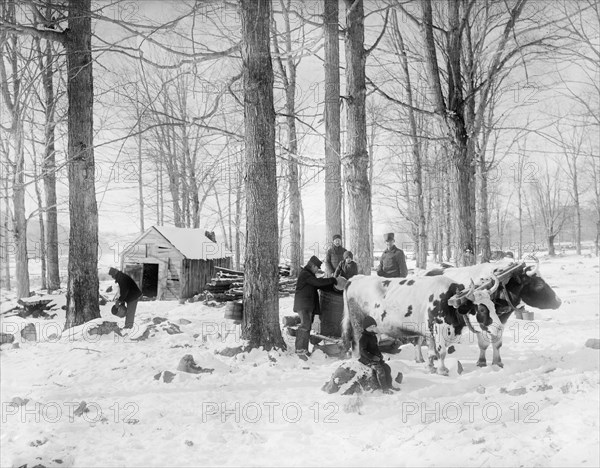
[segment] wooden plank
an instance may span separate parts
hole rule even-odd
[[[215,269],[218,271],[222,271],[227,273],[234,274],[242,276],[244,275],[244,272],[243,271],[239,271],[224,267],[220,266],[215,266]]]

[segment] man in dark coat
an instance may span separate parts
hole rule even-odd
[[[341,276],[348,280],[349,279],[358,274],[358,268],[357,264],[353,260],[353,255],[351,251],[346,251],[343,255],[343,260],[339,264],[336,269],[333,276],[337,278]]]
[[[112,267],[109,270],[109,274],[117,283],[119,287],[119,297],[116,302],[125,302],[127,307],[126,319],[124,328],[129,329],[133,327],[138,300],[142,295],[141,291],[134,280],[126,274]]]
[[[299,273],[296,285],[293,311],[299,314],[301,321],[297,331],[295,346],[296,353],[305,356],[308,352],[308,348],[310,332],[314,316],[320,314],[320,309],[318,289],[332,288],[338,281],[334,278],[317,278],[316,274],[322,263],[317,257],[312,256],[307,264]]]
[[[391,375],[391,368],[383,360],[383,356],[378,346],[378,342],[376,334],[377,330],[377,325],[375,319],[370,316],[366,316],[363,320],[362,324],[363,330],[359,342],[360,357],[359,361],[363,364],[367,365],[373,369],[380,386],[384,393],[391,393],[393,389]]]
[[[333,236],[333,240],[332,245],[327,251],[325,259],[325,268],[327,276],[333,276],[336,268],[343,259],[343,254],[347,251],[342,245],[342,239],[341,235],[337,234]]]
[[[384,234],[384,239],[386,242],[387,248],[382,254],[377,272],[378,276],[391,278],[392,277],[406,277],[408,273],[404,252],[396,247],[395,244],[394,233]]]

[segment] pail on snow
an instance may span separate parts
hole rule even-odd
[[[530,320],[528,321],[534,320],[534,313],[529,311],[523,311],[522,316],[523,316],[523,320]]]
[[[240,324],[243,318],[243,303],[240,301],[232,301],[227,304],[225,311],[224,318],[227,319],[234,320],[234,323]]]

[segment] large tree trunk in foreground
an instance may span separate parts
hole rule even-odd
[[[335,234],[344,235],[343,230],[341,213],[342,209],[341,168],[340,152],[341,148],[340,139],[340,83],[339,60],[339,38],[338,23],[339,11],[338,0],[324,0],[324,39],[325,59],[324,63],[325,75],[325,95],[324,110],[325,132],[325,213],[327,241],[331,241]]]
[[[242,23],[242,49],[244,92],[246,192],[247,201],[246,205],[247,227],[244,293],[244,316],[241,335],[249,341],[250,347],[285,348],[279,324],[278,283],[278,255],[277,194],[275,145],[275,116],[273,100],[273,71],[270,51],[269,28],[271,13],[269,0],[240,0],[240,11]]]
[[[346,62],[347,114],[347,151],[345,165],[345,173],[348,196],[350,236],[350,248],[354,253],[354,257],[360,274],[370,274],[373,263],[371,188],[368,175],[369,158],[367,148],[366,107],[366,91],[365,68],[367,54],[364,48],[364,12],[362,0],[346,0],[347,22],[345,45]]]
[[[93,139],[93,83],[91,41],[91,0],[70,0],[69,28],[65,42],[68,72],[68,167],[70,227],[67,296],[67,308],[65,330],[99,317],[98,246],[98,219],[95,188],[95,169]]]

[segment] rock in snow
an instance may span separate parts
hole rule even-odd
[[[591,338],[586,341],[585,346],[589,348],[596,349],[600,349],[600,339],[596,338]]]

